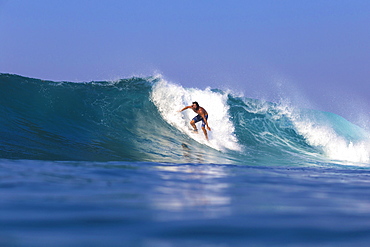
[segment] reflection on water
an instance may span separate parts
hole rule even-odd
[[[186,163],[204,163],[204,158],[202,153],[198,151],[191,150],[187,144],[183,143],[182,142],[183,157]]]
[[[183,142],[181,145],[180,153],[181,157],[178,157],[178,159],[170,162],[177,163],[184,163],[205,164],[233,164],[237,161],[235,159],[231,157],[227,154],[208,147],[202,146],[192,145]]]
[[[157,209],[164,211],[163,215],[159,215],[160,220],[173,219],[174,215],[169,214],[169,212],[175,213],[178,217],[183,218],[182,213],[186,214],[187,219],[194,217],[217,218],[229,214],[229,206],[231,202],[231,198],[226,194],[230,184],[218,181],[227,175],[224,171],[223,167],[203,165],[196,166],[192,165],[170,166],[163,166],[155,166],[161,171],[160,175],[164,182],[153,188],[155,196],[151,198],[152,206]]]

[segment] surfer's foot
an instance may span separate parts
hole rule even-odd
[[[194,133],[198,133],[198,129],[194,129],[193,131]]]

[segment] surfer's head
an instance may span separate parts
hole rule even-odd
[[[198,102],[194,101],[196,102],[192,102],[192,109],[194,110],[198,110],[199,109],[199,105]]]

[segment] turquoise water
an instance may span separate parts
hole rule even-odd
[[[305,109],[297,109],[292,106],[241,97],[216,89],[204,89],[187,88],[165,81],[162,77],[134,78],[115,81],[81,83],[45,81],[0,73],[0,196],[0,246],[274,246],[367,246],[370,239],[369,138],[366,131],[335,114]],[[177,112],[195,99],[209,112],[210,142],[206,142],[201,134],[192,134],[188,123],[195,113],[189,111]]]

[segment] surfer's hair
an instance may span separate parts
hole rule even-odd
[[[199,109],[199,105],[198,102],[194,101],[194,102],[191,103],[194,104],[195,104],[197,108],[195,109]]]

